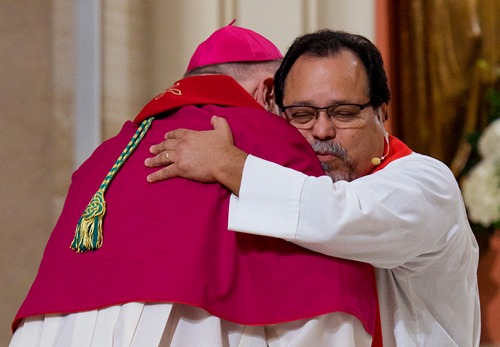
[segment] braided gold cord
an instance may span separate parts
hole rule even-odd
[[[75,235],[70,247],[73,250],[79,253],[96,250],[102,246],[103,240],[103,233],[102,226],[103,220],[106,210],[106,204],[104,195],[110,183],[124,163],[131,155],[145,135],[151,125],[154,118],[150,117],[142,122],[132,138],[115,163],[101,184],[98,190],[94,195],[80,218],[76,228]]]

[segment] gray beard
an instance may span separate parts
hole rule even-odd
[[[327,154],[334,155],[341,159],[344,164],[344,168],[341,170],[333,170],[329,162],[321,162],[321,165],[326,175],[330,177],[334,182],[341,181],[339,180],[351,181],[356,178],[356,172],[354,163],[349,159],[346,149],[339,144],[334,142],[320,141],[314,141],[311,145],[315,152],[319,152],[323,154]]]

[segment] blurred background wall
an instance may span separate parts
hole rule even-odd
[[[100,142],[114,135],[125,121],[134,117],[145,103],[182,76],[190,56],[198,44],[215,30],[237,19],[236,24],[250,28],[270,38],[284,53],[295,36],[321,28],[341,29],[361,34],[376,42],[382,51],[391,76],[400,66],[391,41],[391,30],[405,27],[389,25],[397,15],[397,9],[386,0],[148,0],[141,1],[125,0],[0,0],[0,132],[0,234],[3,241],[0,250],[0,346],[6,346],[11,337],[10,323],[34,279],[45,244],[61,210],[73,170],[85,159]],[[390,126],[403,133],[399,115],[392,112]],[[408,1],[415,6],[421,1]],[[486,343],[494,340],[489,334]],[[430,1],[439,5],[444,1]]]

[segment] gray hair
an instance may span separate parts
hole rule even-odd
[[[226,63],[205,66],[196,68],[189,71],[184,74],[184,77],[206,74],[221,74],[231,76],[239,83],[264,73],[274,75],[281,63],[281,58],[280,60],[276,60],[257,62],[248,62]]]

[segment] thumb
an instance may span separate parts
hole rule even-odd
[[[233,142],[232,132],[230,127],[228,123],[225,118],[216,116],[211,117],[211,125],[213,126],[214,130],[218,132],[221,136],[223,136],[227,138],[232,142]]]

